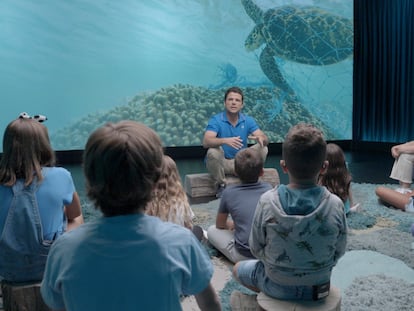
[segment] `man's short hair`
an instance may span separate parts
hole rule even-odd
[[[241,95],[242,99],[242,103],[244,99],[244,96],[243,92],[239,87],[233,86],[226,90],[224,97],[224,101],[226,101],[227,97],[230,92],[236,93]]]
[[[163,156],[163,150],[160,138],[154,131],[143,124],[132,121],[122,121],[117,123],[108,123],[91,134],[86,145],[84,155],[84,172],[86,179],[87,195],[102,212],[107,216],[114,216],[134,213],[140,209],[144,209],[151,196],[152,190],[160,175]]]
[[[299,179],[309,179],[315,177],[321,169],[326,158],[326,143],[322,131],[310,124],[300,123],[290,128],[282,145],[282,155],[286,165],[291,175]]]
[[[257,182],[262,172],[264,164],[264,161],[259,151],[252,148],[246,148],[241,150],[236,154],[235,159],[235,171],[237,175],[240,179],[242,183],[253,183]]]

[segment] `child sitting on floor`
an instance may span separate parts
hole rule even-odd
[[[83,170],[85,175],[87,195],[97,209],[101,210],[103,215],[58,238],[52,247],[48,257],[41,292],[44,301],[52,310],[120,310],[124,311],[147,310],[159,310],[182,311],[180,296],[194,295],[199,308],[204,311],[220,311],[221,306],[218,296],[211,283],[214,270],[211,260],[204,248],[188,229],[178,225],[145,214],[145,209],[161,173],[163,150],[162,142],[156,132],[143,124],[132,121],[121,121],[117,123],[108,123],[94,131],[89,137],[84,150]]]
[[[331,272],[339,259],[346,252],[347,226],[343,203],[339,198],[317,183],[318,175],[326,170],[326,144],[321,131],[309,124],[298,124],[290,129],[282,146],[282,154],[283,158],[280,162],[283,171],[289,175],[289,185],[280,185],[262,195],[256,208],[249,241],[251,252],[258,260],[246,260],[237,262],[233,269],[233,274],[236,280],[246,287],[257,292],[262,292],[269,296],[277,299],[292,300],[317,300],[326,297],[329,293]]]
[[[192,220],[194,215],[185,192],[182,186],[180,176],[175,161],[170,157],[164,154],[161,175],[153,190],[152,200],[146,206],[146,214],[159,217],[161,220],[175,223],[185,227],[191,230],[193,228],[193,224]]]
[[[396,191],[403,194],[412,192],[411,187],[413,175],[414,157],[414,141],[410,141],[405,143],[393,146],[391,149],[391,153],[394,159],[395,159],[390,176],[393,179],[398,180],[400,187],[396,189]]]
[[[252,148],[246,148],[239,151],[235,157],[235,170],[236,174],[241,180],[240,184],[228,186],[223,192],[216,218],[216,223],[208,228],[208,239],[210,243],[230,260],[234,263],[241,260],[254,258],[250,251],[248,242],[254,213],[259,199],[262,194],[273,187],[268,183],[259,181],[259,177],[263,175],[264,160],[259,151]]]
[[[382,186],[380,186],[375,189],[376,194],[381,201],[387,205],[403,211],[410,212],[414,213],[414,202],[413,204],[414,191],[411,191],[402,193],[396,190]]]
[[[359,210],[359,204],[354,205],[353,200],[351,189],[351,185],[352,177],[347,167],[345,159],[345,155],[341,147],[333,143],[328,143],[326,150],[326,159],[329,163],[326,171],[319,175],[318,184],[324,186],[332,193],[336,195],[343,201],[344,205],[345,212],[347,215],[350,211],[354,212]]]
[[[146,214],[159,217],[161,220],[175,223],[192,230],[200,241],[203,237],[203,231],[201,227],[193,224],[194,213],[191,208],[186,194],[181,182],[181,180],[177,166],[175,162],[171,157],[164,155],[162,166],[161,175],[153,190],[151,199],[146,208]]]

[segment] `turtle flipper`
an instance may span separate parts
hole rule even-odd
[[[274,53],[270,47],[266,46],[263,50],[260,56],[259,60],[261,68],[264,73],[271,82],[285,92],[290,95],[295,95],[295,93],[283,76],[280,70],[275,61],[274,57]]]
[[[241,0],[241,2],[246,12],[253,21],[257,24],[261,23],[263,19],[263,13],[264,13],[259,6],[256,5],[253,1],[249,0]]]

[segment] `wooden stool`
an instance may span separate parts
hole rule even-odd
[[[3,307],[5,311],[50,311],[46,304],[44,303],[40,293],[40,283],[27,285],[13,285],[5,283],[1,283],[1,287],[3,298]]]
[[[252,295],[246,294],[241,292],[237,290],[236,290],[231,293],[230,298],[230,302],[231,310],[234,311],[263,311],[263,310],[260,306],[257,301],[257,296],[256,294]]]
[[[193,198],[215,196],[217,189],[214,181],[210,174],[206,173],[200,173],[198,174],[189,174],[185,176],[184,187],[187,195]],[[261,181],[270,183],[273,187],[279,184],[280,182],[279,176],[277,170],[273,168],[264,168],[264,174],[258,179]],[[227,175],[226,178],[228,184],[235,184],[240,183],[239,177]]]
[[[302,301],[282,300],[278,300],[270,297],[261,292],[257,295],[257,301],[261,308],[267,311],[340,311],[341,307],[341,296],[339,288],[332,286],[331,285],[329,295],[325,299],[314,301]]]

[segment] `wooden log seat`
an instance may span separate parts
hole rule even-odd
[[[270,297],[261,292],[257,295],[249,295],[236,290],[232,292],[230,299],[231,310],[234,311],[341,311],[341,296],[339,288],[331,286],[329,295],[325,299],[314,301],[302,301],[282,300],[278,300]]]
[[[3,309],[6,311],[50,311],[46,304],[44,303],[40,293],[40,283],[33,284],[27,285],[13,285],[6,283],[2,283],[1,287],[3,302]]]
[[[214,181],[209,173],[199,173],[197,174],[189,174],[185,176],[185,180],[184,185],[187,195],[193,198],[214,196],[216,193],[216,189]],[[264,168],[264,173],[259,180],[270,183],[273,187],[279,184],[280,182],[278,171],[274,168]],[[240,179],[235,176],[230,175],[226,176],[227,184],[235,184],[240,183]]]
[[[311,311],[340,311],[341,307],[341,296],[339,288],[332,286],[330,288],[329,295],[325,298],[320,300],[312,301],[298,301],[278,300],[270,297],[261,292],[258,294],[257,299],[258,303],[263,310],[270,311]]]

